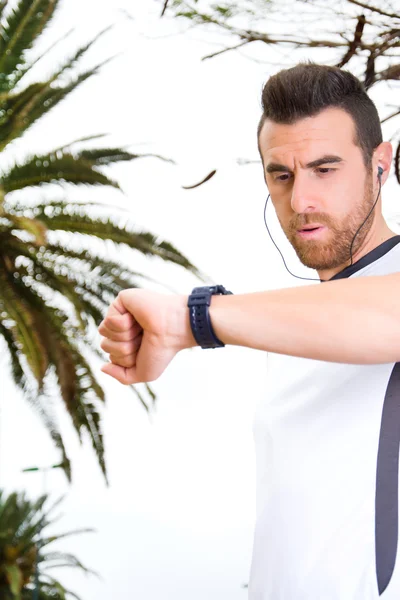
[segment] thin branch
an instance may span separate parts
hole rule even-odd
[[[271,38],[268,34],[264,34],[251,30],[240,30],[223,23],[213,23],[220,26],[220,27],[229,31],[240,38],[249,41],[260,41],[267,44],[292,44],[296,46],[334,48],[346,47],[349,43],[335,42],[331,40],[324,40],[296,39],[288,35],[287,37],[275,38]],[[370,47],[368,46],[364,47],[361,43],[360,47],[363,49]]]
[[[400,110],[399,110],[394,113],[386,117],[382,120],[381,119],[381,124],[382,124],[394,117],[400,114]]]
[[[354,4],[361,7],[366,9],[391,18],[399,18],[399,14],[394,14],[388,13],[378,8],[374,7],[373,7],[358,0],[348,0],[349,3]]]
[[[226,48],[222,50],[216,52],[205,56],[201,59],[202,61],[208,59],[209,59],[222,54],[228,52],[232,50],[235,50],[248,44],[256,40],[246,40],[234,46]]]
[[[349,48],[342,60],[336,65],[340,68],[349,62],[352,57],[356,52],[357,48],[360,44],[363,31],[366,21],[365,15],[360,15],[357,21],[356,29],[355,30],[353,41],[349,44]]]
[[[165,1],[160,17],[164,17],[163,16],[167,8],[167,6],[169,2],[169,0],[165,0]]]
[[[400,65],[396,64],[398,65],[393,65],[382,71],[378,74],[377,79],[378,80],[398,80],[400,77]]]

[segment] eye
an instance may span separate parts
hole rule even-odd
[[[284,182],[288,181],[290,177],[290,174],[288,173],[284,173],[280,175],[278,175],[275,177],[275,181]]]
[[[331,172],[333,172],[337,169],[332,168],[328,168],[321,167],[317,168],[318,173],[323,174],[327,174]]]

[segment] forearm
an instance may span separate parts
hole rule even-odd
[[[225,344],[238,345],[278,353],[326,361],[355,364],[374,364],[400,361],[400,274],[383,276],[363,277],[324,283],[316,285],[242,295],[213,296],[210,311],[211,323],[216,334]]]

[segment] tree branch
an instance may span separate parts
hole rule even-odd
[[[202,61],[208,59],[209,59],[222,54],[228,52],[232,50],[235,50],[246,45],[250,43],[255,40],[246,40],[234,46],[226,48],[222,50],[213,53],[205,56],[201,59]]]
[[[397,14],[388,13],[378,8],[369,5],[359,1],[360,0],[348,0],[349,3],[354,4],[363,8],[391,18],[399,18],[399,15]]]
[[[400,114],[400,110],[397,111],[381,120],[381,124],[382,124],[394,117]]]
[[[393,65],[384,70],[379,73],[376,79],[380,81],[385,80],[396,80],[400,79],[400,64],[396,64],[398,65]]]
[[[340,68],[347,64],[352,57],[356,52],[357,48],[360,44],[363,31],[366,21],[365,15],[360,15],[358,18],[353,41],[349,44],[349,48],[342,60],[336,65]]]
[[[169,1],[170,0],[165,0],[164,4],[160,17],[164,17],[162,16],[164,15],[168,5]]]

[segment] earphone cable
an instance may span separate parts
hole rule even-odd
[[[294,274],[290,270],[287,266],[284,256],[275,242],[271,234],[267,224],[266,215],[267,204],[270,197],[270,193],[265,203],[264,212],[264,222],[270,237],[274,245],[280,254],[286,269],[291,275],[299,279],[305,280],[316,281],[320,282],[324,280],[313,278],[301,277]],[[349,266],[353,266],[352,250],[355,238],[366,222],[373,211],[379,198],[381,191],[381,175],[379,171],[378,172],[379,189],[377,197],[373,206],[368,214],[366,218],[355,234],[350,247],[350,253],[351,263]]]

